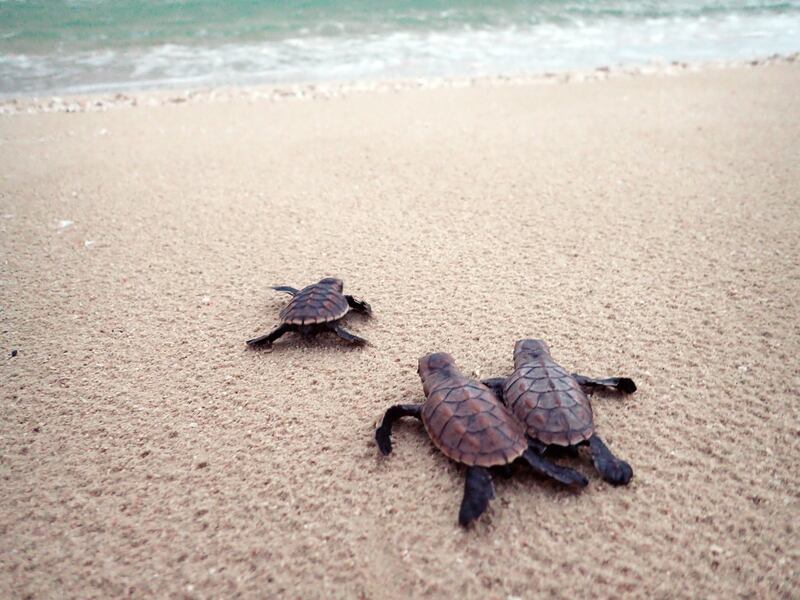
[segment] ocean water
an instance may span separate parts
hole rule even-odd
[[[737,60],[800,51],[800,0],[495,0],[490,2],[427,0],[403,1],[303,0],[0,0],[0,96],[123,90],[157,87],[192,87],[241,84],[533,74],[604,66],[648,64],[653,62]]]

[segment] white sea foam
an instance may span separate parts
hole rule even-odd
[[[155,87],[375,79],[509,75],[583,69],[606,65],[628,65],[675,61],[741,60],[777,53],[787,54],[800,50],[800,13],[791,11],[782,13],[630,19],[614,18],[585,21],[573,18],[566,26],[552,21],[498,28],[478,29],[466,26],[457,30],[399,31],[351,36],[302,36],[272,41],[210,45],[165,44],[140,48],[123,48],[44,55],[0,53],[0,96],[42,93],[74,93]],[[338,28],[342,23],[328,23],[328,27]]]

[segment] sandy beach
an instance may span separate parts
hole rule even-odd
[[[331,99],[274,101],[242,97],[223,102],[170,102],[98,112],[0,114],[0,341],[0,598],[575,598],[796,598],[800,592],[800,260],[800,62],[779,64],[564,83],[475,86],[357,93]],[[611,449],[632,464],[636,476],[628,487],[614,488],[601,481],[586,458],[561,460],[590,476],[589,488],[577,494],[518,469],[512,479],[496,481],[497,497],[475,527],[463,531],[456,522],[465,471],[437,452],[416,420],[395,427],[393,456],[381,458],[372,439],[375,423],[390,404],[423,400],[416,359],[430,351],[450,351],[464,372],[486,377],[510,372],[514,341],[524,337],[543,337],[565,368],[593,376],[628,375],[640,385],[636,395],[594,399],[595,423]],[[287,297],[269,290],[275,284],[302,286],[330,274],[345,279],[345,291],[369,300],[376,318],[347,317],[348,328],[373,344],[352,350],[331,336],[308,342],[290,335],[265,352],[248,351],[243,341],[272,328]]]

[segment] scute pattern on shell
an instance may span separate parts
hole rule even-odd
[[[306,325],[334,321],[343,317],[349,311],[349,305],[344,295],[336,289],[328,285],[316,283],[301,289],[284,308],[280,311],[279,316],[283,322],[296,325]]]
[[[570,446],[589,439],[594,433],[593,415],[590,401],[573,377],[559,365],[545,357],[534,362],[528,363],[515,370],[505,384],[504,397],[507,405],[519,419],[527,425],[527,435],[543,443],[564,446]]]
[[[443,454],[456,461],[471,466],[489,467],[510,463],[521,455],[527,447],[524,428],[490,390],[481,384],[463,377],[455,376],[444,378],[433,386],[422,409],[422,421],[432,441]]]

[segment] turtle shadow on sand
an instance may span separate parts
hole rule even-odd
[[[345,354],[357,353],[361,350],[370,346],[369,342],[361,344],[351,343],[342,343],[338,336],[334,332],[324,330],[304,337],[300,332],[287,336],[277,344],[258,346],[245,346],[241,351],[246,354],[251,354],[256,358],[260,355],[280,355],[287,353],[308,351],[313,352],[335,351]]]
[[[273,286],[273,290],[289,294],[292,298],[286,306],[279,312],[280,324],[268,334],[247,340],[247,345],[251,348],[273,348],[273,342],[288,332],[294,332],[307,340],[321,333],[330,332],[354,346],[362,346],[370,344],[367,340],[349,332],[341,324],[341,320],[350,312],[356,312],[368,317],[372,317],[372,309],[367,302],[343,293],[343,281],[335,278],[325,278],[300,290],[289,286]]]

